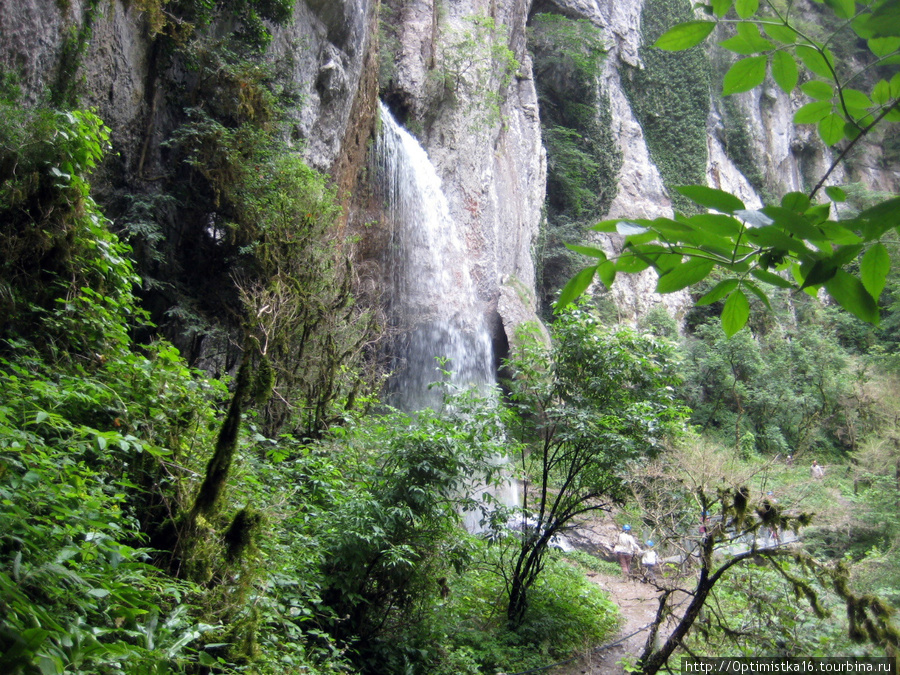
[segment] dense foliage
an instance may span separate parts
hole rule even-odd
[[[95,113],[69,106],[78,89],[70,79],[52,98],[58,108],[22,105],[4,78],[0,106],[0,671],[12,673],[340,673],[469,675],[537,669],[609,640],[619,620],[616,607],[582,569],[605,570],[591,554],[563,556],[552,548],[554,537],[585,515],[621,508],[672,550],[700,547],[675,580],[694,595],[678,638],[695,651],[896,653],[900,640],[888,617],[898,603],[897,404],[898,281],[884,266],[894,247],[870,248],[858,270],[867,289],[883,275],[885,319],[878,330],[812,303],[773,294],[773,311],[730,338],[716,324],[726,293],[746,280],[717,279],[689,320],[679,366],[672,318],[657,311],[639,329],[605,327],[586,306],[559,315],[549,344],[523,331],[506,366],[513,377],[500,396],[447,390],[442,409],[409,415],[389,410],[371,394],[377,381],[361,357],[377,329],[351,295],[352,270],[334,234],[341,214],[328,178],[308,167],[289,143],[281,118],[292,93],[259,55],[292,7],[288,1],[141,2],[155,41],[152,79],[185,75],[172,92],[182,113],[160,132],[168,162],[140,158],[140,184],[106,185],[112,224],[95,198],[90,182],[109,147],[109,131]],[[535,16],[532,35],[550,149],[553,217],[581,222],[609,200],[605,181],[616,171],[597,80],[601,51],[595,29],[578,21]],[[477,98],[510,84],[516,66],[501,26],[479,15],[456,28],[432,69],[436,96]],[[732,550],[732,538],[800,527],[809,553]],[[872,228],[894,213],[878,197],[841,221]],[[502,509],[484,488],[508,486],[511,470],[524,482],[524,503]],[[736,218],[705,214],[655,225],[733,228]],[[498,96],[484,96],[472,117],[479,125],[500,124]],[[655,672],[677,648],[648,642],[644,672]],[[821,482],[812,482],[803,463],[816,452],[835,466]],[[735,205],[722,194],[688,189],[686,197],[729,210]],[[707,438],[684,435],[685,400]],[[218,348],[228,354],[206,360],[223,381],[188,364]],[[787,207],[805,219],[823,215],[795,196]],[[697,532],[697,511],[718,516],[717,526]],[[663,283],[668,289],[699,277],[693,268]],[[789,598],[798,592],[814,610],[801,613]],[[826,614],[849,606],[847,622],[826,620]],[[74,36],[72,55],[83,49],[88,33]],[[190,359],[161,337],[177,336]],[[824,516],[808,528],[810,509]],[[779,463],[793,451],[797,465]]]
[[[544,346],[536,333],[520,332],[519,345],[509,364],[512,374],[510,399],[515,415],[510,427],[523,446],[520,452],[524,495],[521,542],[510,553],[508,618],[514,625],[521,621],[528,605],[527,594],[543,568],[543,560],[552,540],[577,518],[625,501],[625,478],[631,466],[658,452],[677,432],[684,412],[675,400],[672,344],[647,334],[639,335],[623,327],[608,332],[588,310],[575,310],[561,315],[553,325],[553,347]]]
[[[641,16],[641,29],[644,45],[640,51],[643,67],[626,69],[622,84],[643,131],[650,154],[666,186],[670,188],[690,182],[704,183],[707,163],[707,121],[710,104],[710,68],[708,56],[699,48],[672,53],[660,50],[652,46],[663,32],[674,23],[693,18],[689,3],[678,0],[652,0],[643,4]],[[671,192],[674,209],[686,213],[695,212],[698,208],[680,194]]]
[[[473,475],[491,483],[502,479],[499,457],[505,452],[502,407],[463,394],[448,398],[443,412],[358,417],[349,412],[318,441],[299,441],[287,434],[268,437],[267,399],[274,381],[282,394],[300,400],[281,371],[264,368],[293,326],[262,310],[246,328],[245,358],[231,389],[189,368],[174,347],[160,340],[137,344],[132,336],[153,331],[133,292],[137,281],[127,247],[114,235],[92,196],[87,174],[101,158],[108,132],[90,112],[60,113],[6,103],[0,163],[6,170],[0,212],[2,219],[4,321],[0,341],[0,633],[5,673],[281,672],[285,667],[312,672],[483,672],[481,668],[531,667],[568,654],[587,640],[600,640],[617,620],[613,605],[562,562],[552,562],[531,595],[534,608],[513,631],[495,610],[505,595],[495,551],[460,528],[464,511],[481,520],[494,505],[472,499]],[[253,259],[274,281],[266,288],[244,287],[245,302],[278,309],[278,283],[290,285],[306,271],[286,269],[291,257],[317,245],[306,225],[334,215],[323,180],[293,157],[271,157],[277,173],[238,177],[255,229],[245,235],[257,254]],[[290,419],[305,428],[306,410],[290,408]],[[299,205],[308,213],[294,220]],[[563,598],[580,598],[577,608]]]

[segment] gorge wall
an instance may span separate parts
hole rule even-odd
[[[724,65],[713,59],[708,71],[661,65],[647,47],[660,25],[689,16],[688,3],[681,0],[647,0],[643,3],[589,0],[297,0],[290,20],[274,28],[265,54],[278,87],[291,89],[289,140],[313,168],[330,173],[343,202],[346,245],[358,264],[360,293],[376,299],[384,286],[381,269],[386,238],[379,228],[371,181],[371,145],[378,128],[378,97],[424,147],[441,180],[451,215],[462,229],[479,302],[500,354],[518,322],[534,317],[573,263],[560,263],[552,280],[546,244],[559,224],[583,228],[605,217],[653,217],[673,213],[672,186],[689,178],[742,195],[748,206],[759,206],[759,195],[803,190],[831,161],[811,128],[793,126],[790,116],[803,102],[769,86],[723,101],[715,92]],[[158,31],[161,3],[112,0],[23,0],[0,8],[0,69],[16,80],[26,102],[60,99],[66,92],[82,106],[94,107],[112,129],[113,152],[98,183],[100,197],[114,220],[131,208],[123,193],[153,196],[172,156],[168,143],[185,115],[178,92],[198,76],[183,64],[169,61]],[[595,78],[576,83],[592,116],[589,130],[546,123],[557,83],[548,57],[558,48],[531,29],[546,14],[595,27],[604,53]],[[564,159],[547,140],[562,128],[571,142],[568,146],[595,167],[595,183],[579,186],[604,195],[588,209],[553,204]],[[687,298],[655,296],[652,274],[618,283],[613,294],[620,318],[635,320],[660,301],[677,314]],[[192,246],[202,254],[215,249],[216,227],[198,213],[173,217],[164,235],[181,254]],[[859,153],[847,178],[874,189],[896,190],[897,175],[885,170],[881,151],[875,145]],[[157,315],[166,315],[181,299],[161,290],[148,300]],[[142,272],[169,284],[165,263],[144,261]],[[196,362],[209,347],[181,341]],[[220,21],[202,30],[209,40],[228,28]],[[244,82],[235,74],[226,81],[240,95]],[[617,241],[604,238],[601,245],[614,251]],[[681,134],[679,144],[666,140],[673,130]],[[215,308],[201,305],[196,313],[211,315]]]

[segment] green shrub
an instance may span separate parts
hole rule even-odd
[[[145,539],[128,496],[135,487],[121,462],[135,458],[135,451],[156,454],[160,451],[128,434],[101,430],[77,423],[68,415],[83,416],[83,407],[94,402],[73,378],[55,383],[44,374],[22,369],[5,360],[0,361],[0,543],[0,664],[5,672],[149,673],[178,672],[198,656],[186,647],[208,629],[191,618],[188,604],[198,589],[167,577],[149,563],[151,552],[139,546]],[[118,464],[118,471],[93,468]]]
[[[472,566],[464,575],[450,579],[450,591],[446,600],[438,609],[433,630],[437,631],[436,642],[446,645],[446,653],[439,654],[440,663],[452,663],[453,657],[461,652],[478,663],[482,673],[513,672],[545,666],[591,647],[600,646],[614,633],[619,624],[618,608],[608,597],[580,571],[555,554],[548,557],[546,569],[539,583],[534,587],[528,611],[520,628],[511,631],[506,622],[504,585],[502,576],[497,571],[497,551],[490,550],[483,553],[483,562]]]

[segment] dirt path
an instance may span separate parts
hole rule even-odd
[[[610,642],[625,638],[623,642],[603,651],[587,654],[576,661],[557,668],[549,672],[555,675],[625,675],[621,661],[633,662],[642,652],[647,636],[647,630],[640,630],[654,620],[658,607],[657,597],[659,593],[652,585],[635,581],[628,581],[619,576],[593,573],[587,575],[604,590],[619,607],[624,622],[616,637],[611,638]]]

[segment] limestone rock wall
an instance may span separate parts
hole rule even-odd
[[[65,10],[56,0],[26,0],[4,4],[0,12],[0,66],[5,72],[17,72],[26,101],[43,100],[56,85],[61,71],[71,58],[65,48],[79,32],[85,31],[85,50],[75,75],[80,104],[95,108],[113,131],[114,150],[123,154],[123,164],[133,171],[146,144],[152,153],[166,133],[166,118],[174,112],[166,109],[166,91],[157,91],[152,82],[157,77],[153,40],[147,20],[135,3],[105,0],[92,12],[84,1],[73,0]],[[347,133],[365,112],[354,104],[372,68],[371,49],[374,41],[377,0],[297,0],[292,23],[275,31],[269,54],[275,64],[296,86],[301,102],[292,112],[295,138],[302,141],[302,153],[315,168],[329,172],[340,163]],[[368,86],[369,105],[364,107],[370,119],[374,110],[374,88]]]
[[[510,276],[532,289],[536,281],[531,251],[540,223],[546,179],[546,161],[541,139],[537,98],[525,43],[528,0],[470,0],[448,3],[437,0],[385,1],[384,14],[398,23],[391,37],[394,47],[383,56],[391,62],[381,85],[387,102],[423,145],[440,176],[454,219],[463,227],[478,293],[495,331],[501,330],[497,311],[503,277]],[[514,57],[519,65],[512,68],[508,57]]]
[[[604,217],[652,217],[672,215],[671,199],[621,82],[623,69],[641,68],[643,2],[599,0],[298,0],[291,25],[276,30],[269,54],[274,64],[289,77],[300,97],[291,113],[295,145],[315,168],[330,172],[345,195],[353,195],[346,211],[350,220],[362,224],[372,212],[364,159],[375,124],[376,99],[380,94],[426,149],[441,178],[455,219],[464,226],[474,277],[485,312],[498,332],[502,330],[498,307],[504,278],[531,289],[536,284],[533,252],[541,221],[548,166],[541,139],[540,112],[526,40],[527,21],[538,11],[589,20],[602,29],[608,52],[597,93],[608,98],[612,133],[622,158],[614,197]],[[166,161],[159,148],[177,115],[155,79],[158,57],[145,15],[131,1],[103,0],[92,13],[85,0],[19,0],[0,5],[0,69],[18,74],[27,101],[44,98],[63,76],[73,35],[86,38],[77,84],[82,104],[94,107],[113,129],[116,177],[152,181],[155,163]],[[708,123],[708,183],[739,194],[749,206],[758,206],[760,187],[774,194],[803,189],[831,163],[831,153],[818,142],[812,128],[792,125],[792,114],[804,101],[766,86],[735,98],[765,185],[752,186],[726,151],[722,111],[714,93]],[[660,301],[677,313],[686,296],[656,297],[653,274],[619,281],[613,293],[626,318],[634,319]],[[859,153],[854,177],[879,190],[896,190],[898,174],[884,170],[879,148],[870,146]],[[376,229],[357,230],[365,240],[357,248],[361,260],[374,261],[385,241]],[[602,242],[612,252],[621,244],[612,237]]]

